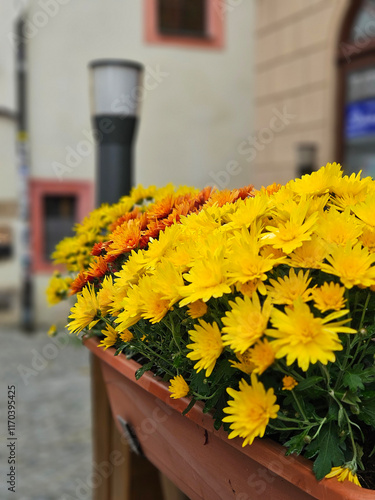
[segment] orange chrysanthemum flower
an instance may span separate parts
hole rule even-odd
[[[131,212],[128,212],[122,215],[117,219],[109,226],[109,231],[113,232],[116,228],[120,226],[125,222],[135,219],[139,217],[140,211],[139,207],[135,207]]]
[[[112,256],[110,255],[117,256],[123,253],[128,252],[136,248],[139,244],[141,233],[138,219],[133,219],[124,223],[115,230],[110,236],[112,243],[108,247],[107,251],[107,255]]]
[[[238,199],[242,199],[243,200],[249,197],[254,197],[255,195],[254,186],[250,184],[250,185],[242,187],[237,190],[238,192]]]
[[[95,256],[99,256],[103,254],[106,250],[107,246],[108,246],[109,242],[97,242],[99,243],[95,243],[91,251],[91,255]]]
[[[210,185],[199,192],[195,197],[195,206],[198,208],[205,204],[210,197],[213,192],[213,189]]]
[[[81,291],[86,284],[87,284],[89,280],[86,273],[87,272],[81,271],[70,285],[69,289],[70,287],[69,295],[73,295]]]
[[[148,215],[148,216],[150,220],[154,219],[162,219],[169,215],[171,212],[174,206],[174,199],[173,195],[171,195],[164,198],[158,202],[149,210]]]
[[[87,274],[87,278],[90,280],[96,278],[100,278],[104,276],[107,272],[108,270],[108,264],[105,259],[105,258],[101,256],[94,258],[94,262],[91,263],[89,269],[86,274]]]

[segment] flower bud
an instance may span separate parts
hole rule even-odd
[[[356,415],[358,415],[360,412],[359,408],[357,406],[353,405],[351,405],[350,408],[351,412]]]
[[[305,437],[304,435],[303,442],[306,444],[310,444],[311,442],[311,437],[308,435],[306,435]]]

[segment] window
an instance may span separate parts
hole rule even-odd
[[[362,169],[364,177],[368,175],[375,177],[375,54],[375,0],[356,0],[350,3],[342,28],[339,45],[338,58],[338,102],[337,125],[337,157],[348,172],[357,172]]]
[[[158,28],[160,33],[166,35],[176,35],[202,37],[206,35],[206,0],[159,0],[158,5]]]
[[[44,257],[46,261],[48,261],[58,242],[65,237],[74,235],[72,228],[77,218],[77,195],[46,195],[43,199],[44,231]]]
[[[221,48],[223,44],[224,6],[221,0],[144,0],[145,10],[145,29],[146,41],[152,43],[175,45],[185,45],[212,48]]]
[[[92,183],[83,181],[71,182],[59,182],[44,180],[32,180],[30,186],[31,210],[31,231],[32,267],[34,272],[46,271],[50,272],[54,268],[50,257],[57,243],[65,237],[73,235],[72,226],[83,219],[93,207],[93,194]]]

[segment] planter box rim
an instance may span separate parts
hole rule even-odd
[[[353,500],[375,500],[375,491],[361,488],[347,481],[342,483],[334,479],[324,479],[318,482],[312,471],[312,462],[300,456],[285,456],[285,448],[271,439],[265,438],[256,438],[251,446],[242,447],[242,440],[238,438],[228,440],[228,433],[221,427],[218,431],[214,429],[212,415],[203,412],[203,404],[198,401],[185,417],[202,427],[208,432],[215,435],[245,455],[281,477],[286,481],[299,487],[316,499],[329,500],[340,500],[344,499]],[[136,384],[159,399],[168,406],[181,414],[190,402],[190,398],[172,399],[169,392],[167,382],[147,371],[139,380],[135,380],[135,373],[142,365],[131,359],[127,359],[125,355],[114,356],[115,348],[109,348],[105,350],[98,346],[99,341],[97,337],[83,338],[83,343],[94,355]]]

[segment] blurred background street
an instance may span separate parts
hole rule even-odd
[[[92,470],[89,359],[88,351],[73,337],[58,337],[50,339],[44,330],[27,337],[16,328],[8,328],[1,332],[0,369],[1,388],[0,401],[1,428],[0,433],[0,499],[7,500],[82,500],[91,498],[91,491],[88,484]],[[8,491],[4,479],[9,472],[7,442],[7,385],[16,385],[16,411],[17,417],[15,435],[17,439],[16,451],[17,463],[17,480],[16,495]]]

